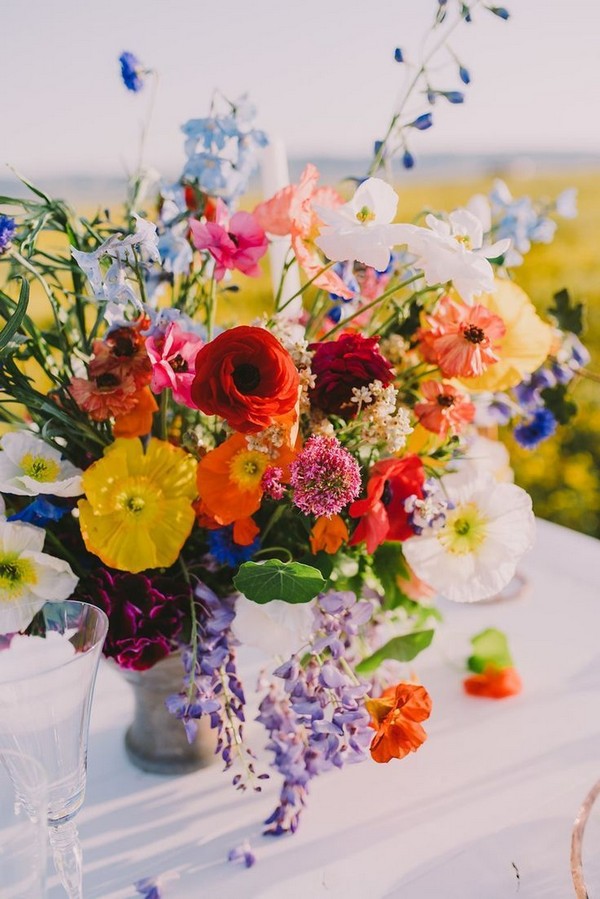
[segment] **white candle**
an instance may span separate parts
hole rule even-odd
[[[264,199],[270,199],[275,193],[290,184],[287,157],[284,141],[275,136],[262,151],[261,166],[261,176]],[[273,290],[275,296],[278,291],[286,260],[291,246],[289,237],[272,236],[270,245],[269,256]],[[297,265],[293,265],[286,274],[281,295],[280,306],[301,288]],[[287,306],[284,311],[285,317],[298,318],[302,311],[302,305],[301,296],[297,298]]]

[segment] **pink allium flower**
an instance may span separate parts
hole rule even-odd
[[[294,489],[293,502],[305,514],[331,518],[357,497],[361,488],[361,479],[359,465],[350,453],[342,447],[337,439],[320,436],[312,436],[296,459],[290,465],[291,474],[290,483]]]
[[[264,493],[274,500],[281,500],[286,492],[281,480],[283,476],[283,471],[280,467],[268,466],[264,472],[261,481],[261,486]]]
[[[215,260],[215,280],[221,281],[227,270],[236,269],[251,277],[260,277],[258,262],[266,253],[268,246],[268,241],[264,231],[253,214],[242,211],[236,212],[228,221],[223,203],[217,211],[217,220],[202,223],[194,219],[189,221],[193,245],[199,250],[208,250]]]
[[[166,388],[172,388],[174,400],[189,407],[194,407],[190,392],[195,373],[195,359],[204,342],[198,335],[181,330],[177,323],[171,321],[163,336],[149,336],[146,341],[146,350],[152,364],[152,373],[151,388],[154,393],[160,393]]]
[[[501,317],[491,312],[483,305],[469,306],[445,296],[440,302],[434,314],[427,317],[429,327],[418,332],[421,352],[426,360],[438,365],[444,377],[478,377],[491,365],[499,361],[498,342],[506,333],[506,327]]]
[[[458,434],[462,429],[464,425],[473,421],[475,413],[475,406],[451,384],[432,380],[422,383],[420,390],[426,401],[417,403],[413,409],[422,426],[428,430],[445,437],[449,432],[453,435]]]

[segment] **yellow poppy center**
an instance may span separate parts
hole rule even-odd
[[[160,489],[145,478],[138,477],[128,479],[120,484],[120,488],[115,498],[115,505],[117,510],[124,513],[129,520],[146,521],[150,518],[154,518],[159,506],[161,494]]]
[[[17,553],[1,553],[0,558],[0,598],[10,601],[19,598],[27,587],[37,584],[37,574],[33,563],[28,559],[20,557]]]
[[[60,473],[60,463],[42,456],[35,456],[31,453],[27,453],[22,458],[20,463],[23,474],[41,483],[50,483],[56,481]]]
[[[488,522],[474,503],[469,503],[458,507],[447,514],[445,526],[438,531],[437,536],[445,550],[456,555],[463,555],[476,553],[487,537],[487,526]]]
[[[356,217],[359,222],[364,223],[372,222],[375,218],[375,212],[365,205],[361,209],[356,212]]]
[[[242,490],[255,490],[260,487],[261,480],[265,470],[269,464],[269,458],[266,454],[256,450],[241,450],[232,457],[230,464],[230,479]]]

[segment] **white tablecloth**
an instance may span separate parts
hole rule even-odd
[[[315,896],[420,899],[563,899],[572,895],[569,860],[571,824],[586,791],[600,775],[600,542],[540,521],[537,545],[520,569],[530,578],[527,594],[516,600],[466,606],[442,603],[446,621],[430,650],[415,661],[417,672],[434,699],[427,743],[411,757],[382,766],[369,762],[315,779],[300,829],[294,837],[261,837],[261,822],[274,807],[279,779],[274,775],[261,796],[238,794],[217,765],[184,778],[163,778],[143,773],[128,765],[122,737],[131,715],[132,697],[120,675],[103,665],[99,674],[91,727],[87,800],[79,820],[84,854],[85,898],[122,899],[135,896],[134,880],[172,870],[180,873],[166,894],[171,897],[310,899]],[[467,697],[461,687],[468,637],[490,625],[505,630],[526,689],[521,696],[498,702]],[[248,837],[259,860],[251,870],[226,862],[227,851]],[[588,868],[600,897],[600,842]],[[258,728],[253,742],[259,745],[263,732]],[[54,886],[51,899],[63,894]]]

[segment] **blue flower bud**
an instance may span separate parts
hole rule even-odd
[[[405,169],[409,169],[413,168],[415,163],[415,159],[408,149],[405,149],[402,159],[402,163]]]
[[[383,141],[379,140],[374,141],[374,145],[373,152],[376,157],[379,153],[383,145]]]
[[[469,71],[465,67],[461,65],[459,68],[459,75],[462,82],[466,85],[470,84],[471,79]]]
[[[396,62],[400,63],[404,62],[404,59],[402,51],[400,48],[396,48],[394,52],[394,58]]]
[[[461,3],[461,15],[466,23],[471,23],[472,19],[471,15],[470,8],[466,3]]]
[[[428,89],[427,94],[427,101],[432,105],[434,105],[436,100],[436,91],[432,90],[433,89]]]
[[[498,17],[504,20],[508,20],[510,13],[506,8],[502,7],[487,7],[489,11]]]
[[[433,125],[432,114],[430,113],[424,113],[416,118],[413,122],[409,123],[409,126],[421,131],[426,130]]]
[[[445,97],[446,100],[452,104],[462,104],[464,101],[464,94],[459,91],[438,91],[437,93]]]

